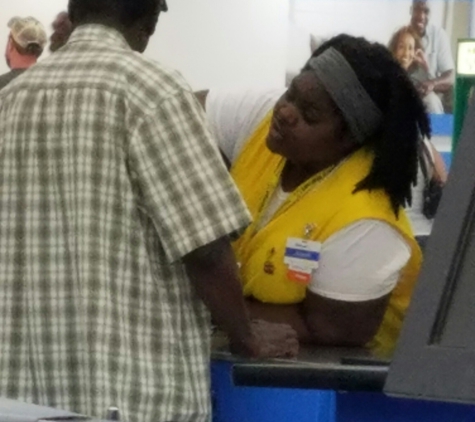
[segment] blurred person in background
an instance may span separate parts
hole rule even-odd
[[[419,83],[417,87],[421,95],[425,96],[430,93],[434,92],[441,96],[445,111],[451,113],[452,90],[454,82],[454,72],[455,67],[449,38],[445,30],[440,27],[430,23],[431,9],[434,0],[413,0],[411,8],[411,17],[409,25],[421,39],[421,43],[427,59],[429,78]]]
[[[50,44],[49,48],[51,52],[54,52],[66,44],[72,32],[73,28],[72,24],[66,11],[62,11],[64,12],[59,13],[55,19],[52,24],[53,33],[50,37]]]
[[[11,70],[7,73],[0,76],[0,89],[3,88],[33,65],[37,63],[38,58],[42,55],[45,46],[47,42],[47,37],[46,32],[43,26],[39,21],[32,17],[20,18],[22,17],[14,17],[7,23],[10,30],[5,55],[6,61],[8,66]]]
[[[388,47],[393,56],[408,73],[411,79],[418,88],[422,83],[430,79],[429,67],[426,55],[424,51],[420,37],[409,25],[401,28],[394,33],[389,43]],[[420,90],[419,91],[428,113],[435,114],[443,114],[444,110],[441,99],[433,90],[424,95]]]

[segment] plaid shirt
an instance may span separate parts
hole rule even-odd
[[[110,405],[119,407],[124,421],[206,421],[209,417],[209,315],[193,291],[179,258],[224,235],[243,229],[249,222],[249,215],[220,158],[204,122],[204,114],[182,77],[132,51],[118,32],[97,24],[78,27],[65,47],[15,80],[0,95],[0,395],[102,417]]]

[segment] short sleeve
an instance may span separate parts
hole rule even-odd
[[[445,31],[441,28],[439,28],[438,33],[439,43],[438,41],[437,62],[437,66],[438,76],[443,73],[447,71],[455,69],[454,61],[451,50],[450,42],[448,37]]]
[[[411,255],[410,247],[401,235],[388,224],[378,220],[362,220],[342,230],[332,236],[323,243],[319,267],[316,271],[309,286],[311,292],[330,299],[352,302],[373,300],[389,294],[395,287],[399,279],[401,271],[407,263]]]
[[[168,257],[171,262],[178,260],[194,250],[224,236],[239,232],[250,223],[250,215],[220,156],[219,152],[210,135],[203,110],[191,92],[181,91],[161,102],[158,107],[138,122],[133,132],[129,147],[129,165],[133,181],[138,191],[140,205],[152,220]]]
[[[268,112],[272,110],[277,101],[286,89],[264,90],[218,90],[210,90],[206,102],[206,111],[213,135],[216,139],[220,149],[229,160],[233,162],[244,143],[251,135]]]

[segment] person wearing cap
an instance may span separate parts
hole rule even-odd
[[[291,324],[298,333],[301,342],[330,346],[368,346],[380,353],[389,353],[395,345],[420,267],[421,251],[414,237],[403,207],[411,201],[411,186],[417,179],[419,138],[430,134],[430,123],[421,99],[409,77],[384,46],[346,35],[339,35],[320,45],[287,91],[219,90],[198,93],[206,111],[220,148],[231,164],[231,173],[253,215],[253,223],[233,246],[240,268],[244,292],[252,316]]]
[[[5,56],[7,64],[11,70],[7,73],[0,76],[0,90],[10,83],[10,82],[36,63],[38,59],[41,55],[47,42],[47,37],[46,32],[43,26],[39,21],[32,17],[20,18],[22,17],[14,17],[9,21],[8,25],[10,32],[7,44]]]

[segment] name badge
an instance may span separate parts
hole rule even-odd
[[[287,240],[284,261],[284,262],[288,267],[287,277],[291,280],[299,283],[308,284],[311,280],[313,271],[318,269],[321,249],[321,243],[319,242],[296,238],[290,238]]]

